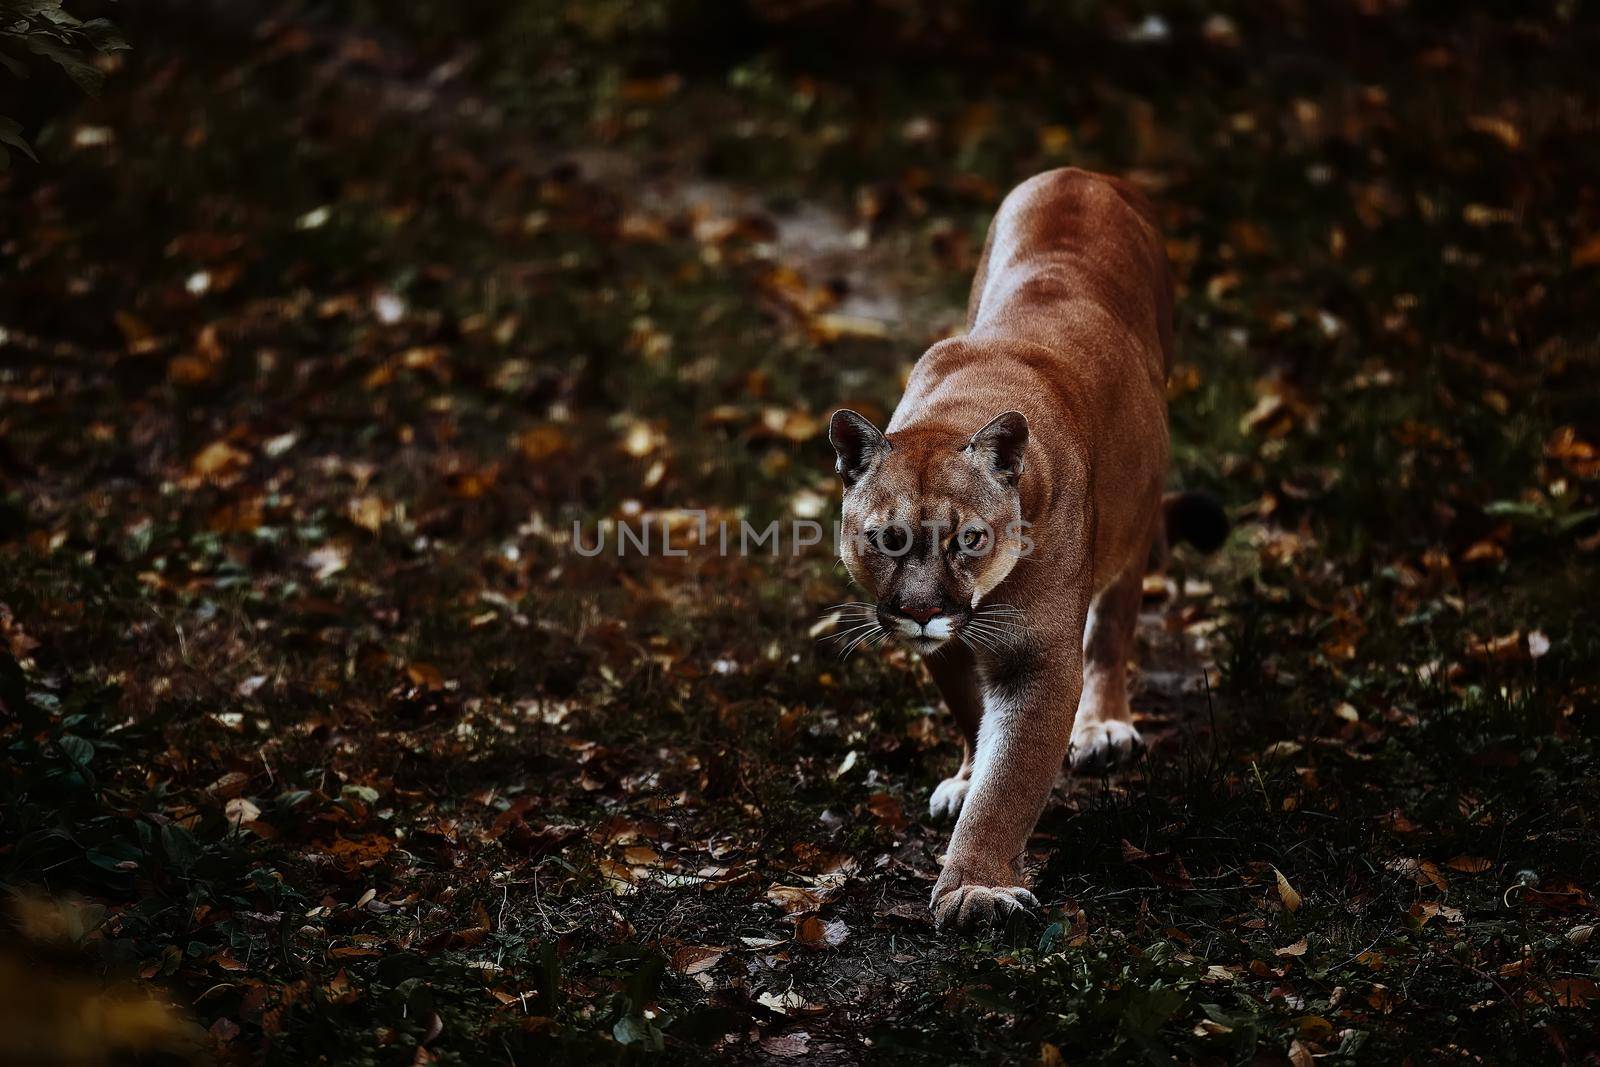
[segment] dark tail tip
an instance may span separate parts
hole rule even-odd
[[[1168,494],[1163,500],[1166,530],[1169,542],[1184,541],[1204,554],[1213,552],[1223,544],[1230,530],[1230,522],[1220,502],[1206,493],[1189,491]]]

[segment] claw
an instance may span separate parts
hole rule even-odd
[[[958,777],[950,777],[941,782],[932,793],[929,803],[930,817],[938,821],[954,820],[959,814],[970,786],[970,779]]]
[[[1026,888],[1019,886],[985,886],[968,884],[955,887],[934,902],[936,924],[940,929],[965,931],[998,924],[1013,915],[1031,913],[1039,907],[1038,899]]]
[[[1124,720],[1095,720],[1075,731],[1072,741],[1071,768],[1076,772],[1094,772],[1123,765],[1131,761],[1143,744],[1143,740],[1137,729]]]

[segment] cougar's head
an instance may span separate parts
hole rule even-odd
[[[886,436],[855,411],[841,410],[832,415],[829,434],[844,487],[841,556],[852,577],[875,598],[874,622],[921,652],[931,652],[953,637],[978,645],[998,643],[1010,625],[980,608],[981,602],[1010,572],[1027,547],[1018,491],[1029,432],[1026,418],[1017,411],[1004,412],[977,429],[912,428]]]

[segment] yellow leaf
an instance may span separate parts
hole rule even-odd
[[[191,462],[191,469],[194,474],[203,477],[211,477],[228,472],[244,466],[249,462],[249,454],[237,448],[225,440],[218,440],[205,447]]]
[[[1280,899],[1285,909],[1292,914],[1297,911],[1301,904],[1302,899],[1300,894],[1293,888],[1281,871],[1274,867],[1277,888]]]
[[[445,680],[441,672],[433,665],[419,661],[406,666],[406,673],[413,684],[431,690],[437,690],[444,687]]]
[[[567,450],[570,445],[569,437],[556,425],[545,424],[527,430],[517,436],[515,444],[522,456],[529,461],[539,461]]]

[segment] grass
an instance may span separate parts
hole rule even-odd
[[[1208,1063],[1582,1060],[1595,1046],[1596,619],[1595,286],[1593,19],[1558,4],[1527,11],[1155,5],[1168,35],[1095,4],[914,12],[891,5],[409,5],[403,13],[351,3],[293,5],[261,27],[128,12],[129,53],[101,97],[23,116],[46,164],[2,175],[0,322],[0,874],[16,913],[0,962],[81,1003],[84,983],[138,1009],[98,1025],[21,1001],[4,1032],[85,1036],[112,1061],[412,1063],[745,1059]],[[1138,709],[1152,752],[1129,772],[1060,789],[1030,848],[1043,921],[965,942],[935,936],[925,911],[945,833],[920,816],[956,751],[932,686],[905,652],[879,648],[843,660],[807,631],[826,605],[854,597],[828,556],[576,556],[571,525],[693,508],[761,526],[836,494],[821,421],[838,404],[887,415],[911,359],[955,323],[989,215],[1012,182],[1064,162],[1134,174],[1160,203],[1180,291],[1172,401],[1177,483],[1216,491],[1239,525],[1220,558],[1175,560],[1173,596],[1149,603]]]

